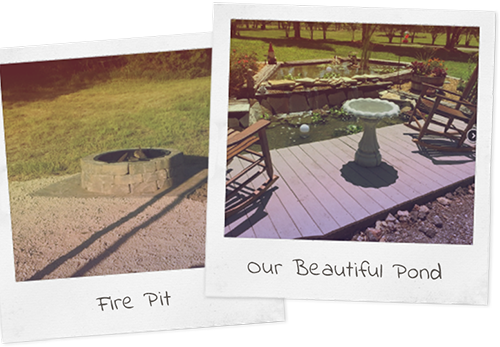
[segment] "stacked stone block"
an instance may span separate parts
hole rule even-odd
[[[182,182],[184,161],[183,153],[175,149],[167,149],[171,153],[161,157],[149,159],[144,161],[108,163],[94,159],[99,155],[90,155],[81,159],[81,187],[89,191],[109,195],[123,195],[134,194],[153,193],[161,189],[166,189]]]

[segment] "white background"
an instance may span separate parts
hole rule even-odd
[[[284,342],[302,340],[334,343],[347,338],[353,343],[364,341],[371,343],[378,340],[389,341],[411,341],[428,343],[442,339],[448,344],[467,336],[478,339],[489,334],[493,309],[497,307],[495,280],[489,282],[490,291],[488,307],[464,305],[432,305],[321,300],[285,300],[286,323],[256,324],[195,329],[91,337],[31,343],[27,345],[67,346],[69,344],[87,346],[93,343],[121,344],[130,343],[145,345],[152,344],[197,341],[239,342],[260,343]],[[189,2],[175,3],[175,10],[169,4],[166,11],[150,4],[138,3],[131,6],[126,4],[120,7],[77,4],[67,9],[58,7],[57,11],[43,2],[38,6],[19,2],[10,4],[9,8],[2,11],[0,47],[6,47],[65,42],[71,42],[201,32],[212,31],[212,2],[194,4]],[[380,6],[444,8],[482,9],[496,11],[496,2],[443,3],[383,2]],[[495,268],[495,252],[491,252],[492,275]],[[492,245],[494,250],[496,234],[492,233]],[[310,5],[315,3],[309,1],[296,4]],[[366,4],[344,3],[355,6],[366,6]],[[32,14],[28,22],[26,13]],[[325,2],[315,2],[321,6]],[[494,70],[493,62],[489,66]]]

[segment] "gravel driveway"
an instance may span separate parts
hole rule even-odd
[[[204,266],[205,248],[206,199],[187,199],[185,195],[165,195],[157,197],[76,197],[39,196],[36,192],[72,178],[68,176],[53,177],[23,182],[10,182],[9,186],[16,275],[16,281],[104,275],[182,269]]]

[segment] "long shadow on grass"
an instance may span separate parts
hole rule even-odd
[[[160,193],[134,211],[121,218],[117,221],[92,235],[88,240],[46,266],[41,270],[37,272],[27,280],[40,280],[44,277],[53,272],[67,261],[76,256],[96,242],[100,238],[116,228],[142,213],[144,210],[158,201],[177,187],[173,187]],[[129,239],[142,229],[147,227],[158,220],[164,215],[170,211],[184,199],[194,189],[189,189],[180,194],[173,202],[165,207],[159,212],[146,221],[135,227],[119,239],[98,256],[92,259],[81,268],[69,277],[78,277],[82,276],[107,258]],[[203,157],[190,157],[187,161],[192,163],[195,162],[204,163],[206,168],[208,162],[207,158]],[[203,169],[202,169],[186,178],[184,182],[202,171]],[[195,187],[200,186],[207,179],[201,179]]]
[[[424,47],[402,45],[373,43],[371,49],[374,52],[382,52],[391,53],[401,57],[405,56],[417,59],[422,53],[437,48],[433,52],[433,57],[439,58],[443,60],[462,62],[468,62],[470,58],[476,52],[465,52],[458,50],[449,51],[440,46],[421,45]],[[304,38],[297,39],[295,38],[277,38],[255,37],[237,37],[237,39],[244,40],[248,40],[261,41],[267,43],[271,42],[274,47],[296,47],[302,49],[312,49],[329,51],[335,54],[335,46],[341,46],[350,47],[353,49],[361,50],[361,43],[358,41],[342,41],[331,39],[312,40]],[[358,55],[360,57],[360,50]]]
[[[123,60],[119,57],[105,57],[101,58],[78,59],[55,61],[37,62],[10,64],[0,65],[0,72],[2,80],[2,97],[4,102],[28,102],[40,100],[52,100],[60,96],[70,94],[80,90],[90,88],[109,79],[110,74],[110,70],[120,67],[124,64]]]

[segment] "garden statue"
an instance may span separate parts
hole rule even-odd
[[[277,59],[276,59],[274,50],[271,43],[269,45],[267,60],[268,60],[268,64],[275,64],[277,63]]]

